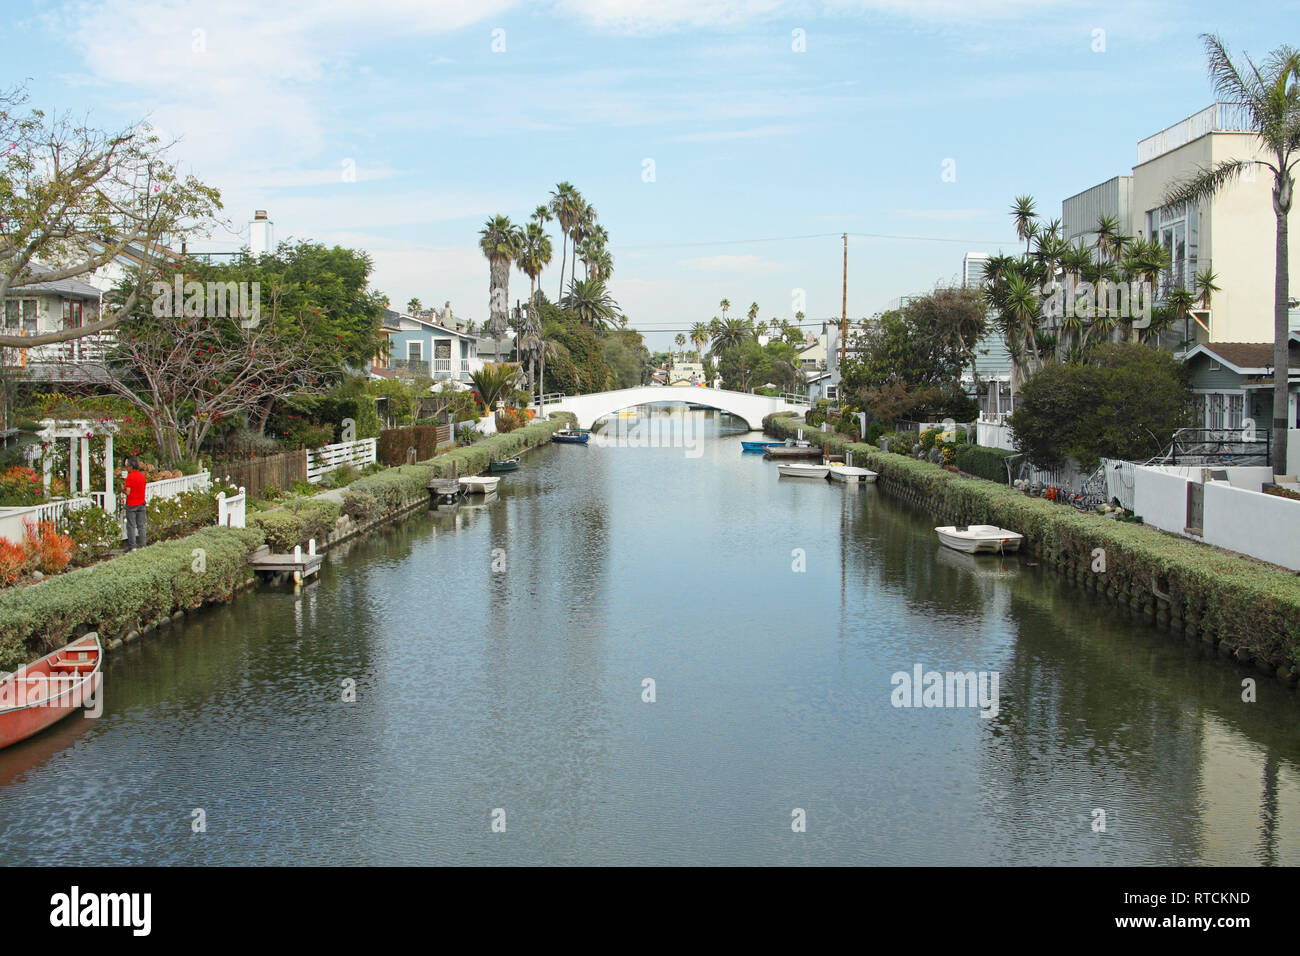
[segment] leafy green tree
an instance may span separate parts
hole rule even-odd
[[[570,283],[569,293],[562,301],[563,308],[570,312],[587,328],[595,328],[616,325],[619,315],[619,308],[600,279],[575,280]]]
[[[1033,464],[1045,468],[1059,467],[1072,458],[1085,469],[1095,468],[1102,457],[1143,461],[1157,454],[1170,443],[1175,429],[1192,425],[1186,367],[1167,352],[1129,343],[1098,345],[1087,364],[1049,364],[1030,377],[1018,391],[1016,409],[1010,419],[1017,446]]]

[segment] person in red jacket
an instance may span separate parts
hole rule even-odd
[[[146,547],[145,476],[140,470],[138,459],[133,457],[128,460],[128,471],[124,483],[126,495],[126,515],[127,551]]]

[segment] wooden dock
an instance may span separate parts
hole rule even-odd
[[[309,577],[318,573],[323,563],[324,555],[314,553],[314,549],[309,549],[309,553],[303,553],[300,548],[296,548],[294,553],[272,553],[267,545],[262,545],[250,556],[250,563],[256,573],[264,580],[284,579],[291,576],[296,584],[300,584]]]
[[[456,478],[435,478],[429,482],[426,487],[429,493],[431,509],[449,509],[458,506],[466,491],[465,486]]]
[[[815,459],[820,461],[823,456],[823,447],[816,445],[806,447],[790,446],[769,446],[764,452],[764,457],[770,460]]]

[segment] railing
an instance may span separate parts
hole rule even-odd
[[[1271,465],[1271,430],[1251,427],[1238,429],[1184,428],[1174,432],[1169,450],[1150,460],[1147,464],[1196,464]]]
[[[60,521],[68,512],[91,506],[95,503],[90,497],[78,497],[42,503],[38,505],[0,508],[0,537],[15,543],[22,542],[26,523],[40,524],[45,521]]]
[[[1253,132],[1254,128],[1247,111],[1240,104],[1216,103],[1153,135],[1138,142],[1137,164],[1140,165],[1211,132]]]
[[[449,373],[451,370],[451,359],[435,359],[433,365],[435,373],[445,372]]]
[[[412,375],[416,375],[428,377],[430,373],[430,369],[429,362],[424,360],[404,359],[391,359],[389,368],[397,372],[404,372]]]
[[[345,464],[360,467],[376,462],[376,450],[377,442],[374,437],[355,441],[325,445],[321,448],[307,451],[307,481],[318,484],[323,476]]]
[[[246,520],[246,504],[247,498],[245,488],[241,486],[237,495],[227,497],[224,491],[217,495],[218,513],[217,525],[236,528],[244,528]]]
[[[74,364],[103,361],[116,344],[115,332],[109,331],[89,335],[63,342],[44,345],[18,350],[21,354],[20,363],[41,365],[56,364]]]
[[[210,487],[210,474],[207,470],[192,475],[163,479],[147,483],[145,487],[145,502],[158,498],[168,498],[194,490],[205,491]]]
[[[788,403],[798,405],[811,405],[811,400],[805,395],[787,392],[781,392],[778,397]]]
[[[542,395],[539,401],[544,404],[552,404],[564,400],[567,396],[561,392],[555,392]],[[530,404],[535,407],[539,402],[535,401]]]

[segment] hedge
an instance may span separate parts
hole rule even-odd
[[[960,470],[969,474],[1004,485],[1008,484],[1008,471],[1005,463],[1007,458],[1015,456],[1016,452],[1002,449],[965,444],[955,446],[956,457],[955,462]]]
[[[259,530],[211,527],[179,540],[160,542],[89,567],[55,577],[27,587],[0,592],[0,667],[11,671],[38,653],[58,647],[89,630],[97,630],[104,638],[122,635],[179,610],[190,610],[207,602],[228,599],[246,576],[249,554],[263,542]],[[202,549],[202,566],[197,570],[195,549]]]
[[[852,451],[855,463],[876,470],[886,491],[899,491],[921,502],[948,521],[995,524],[1024,534],[1028,547],[1062,572],[1098,586],[1108,594],[1137,607],[1156,605],[1155,591],[1167,598],[1167,609],[1158,609],[1190,634],[1217,641],[1222,649],[1243,661],[1251,659],[1293,680],[1300,672],[1300,578],[1246,558],[1140,524],[1120,522],[1027,495],[1006,486],[975,478],[964,478],[935,465],[851,441],[845,436],[805,430],[806,439],[824,445],[830,454]],[[800,423],[787,417],[771,416],[764,420],[765,430],[779,438],[792,437]],[[1105,552],[1106,572],[1091,571],[1099,548]]]
[[[282,508],[250,515],[247,520],[248,526],[260,529],[272,551],[278,553],[291,553],[296,544],[305,548],[312,539],[323,547],[343,509],[338,503],[325,499],[291,500]]]

